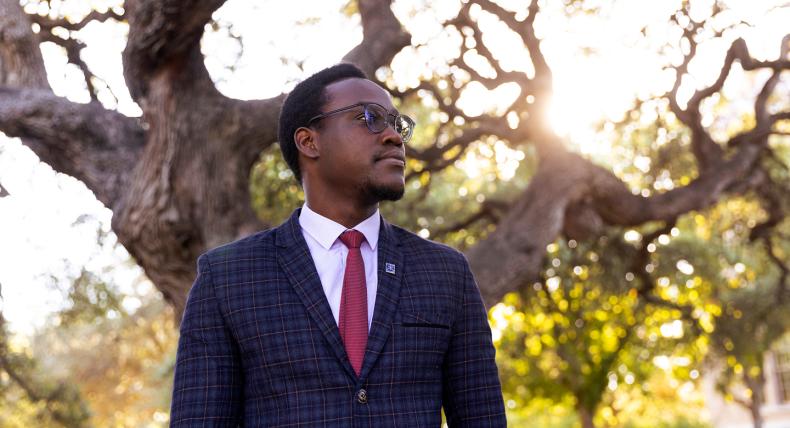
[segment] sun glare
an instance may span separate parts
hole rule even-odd
[[[658,6],[655,2],[618,2],[601,12],[607,19],[593,19],[584,15],[570,17],[546,36],[546,42],[542,45],[554,72],[553,96],[547,113],[549,122],[554,131],[584,154],[606,153],[612,148],[595,139],[596,127],[605,121],[618,121],[632,105],[635,99],[666,91],[671,87],[671,80],[667,79],[667,72],[662,69],[662,59],[649,48],[639,30],[647,26],[662,28],[665,24],[667,4]]]

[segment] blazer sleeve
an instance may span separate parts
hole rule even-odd
[[[218,300],[215,295],[210,266],[207,256],[203,254],[198,261],[198,275],[188,297],[180,329],[180,335],[177,352],[171,411],[170,427],[236,427],[239,423],[243,406],[243,382],[240,357],[238,347],[219,310]]]
[[[495,362],[495,351],[486,311],[478,288],[467,263],[464,258],[464,271],[462,307],[453,325],[450,345],[444,361],[443,370],[443,405],[446,419],[449,427],[507,427],[501,387]]]

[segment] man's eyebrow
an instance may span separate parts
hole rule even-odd
[[[390,113],[400,114],[399,110],[393,106],[392,109],[389,109],[384,105],[380,103],[373,101],[359,101],[359,104],[374,104],[378,105],[382,107]]]

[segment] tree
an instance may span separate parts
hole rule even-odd
[[[258,217],[249,203],[249,174],[263,150],[275,143],[276,118],[283,95],[268,100],[241,101],[222,96],[209,77],[200,50],[200,39],[213,14],[225,1],[191,3],[136,0],[108,10],[96,10],[77,22],[65,17],[25,14],[16,0],[1,1],[0,131],[21,139],[53,168],[82,180],[113,213],[113,231],[179,314],[194,276],[194,260],[203,250],[273,224],[265,211]],[[782,71],[789,67],[786,38],[776,59],[762,62],[751,57],[743,39],[733,39],[716,82],[695,92],[684,106],[677,95],[700,40],[709,37],[728,38],[727,30],[713,27],[712,20],[693,20],[687,3],[669,18],[682,30],[683,60],[674,65],[676,78],[670,92],[656,96],[668,101],[672,114],[689,130],[690,141],[685,150],[692,154],[696,177],[684,185],[646,196],[636,195],[611,171],[569,150],[547,125],[545,114],[552,90],[552,73],[534,29],[541,5],[535,0],[525,9],[511,10],[489,0],[463,2],[456,15],[445,23],[448,32],[461,36],[456,58],[416,86],[398,92],[405,102],[415,97],[431,99],[442,117],[424,148],[410,149],[412,181],[448,168],[476,142],[491,137],[513,148],[532,148],[537,168],[527,187],[508,200],[485,204],[467,222],[486,217],[497,228],[466,251],[488,304],[538,277],[547,245],[560,236],[579,238],[600,235],[601,225],[634,226],[653,221],[667,221],[694,210],[703,209],[725,196],[774,185],[760,161],[773,155],[769,137],[780,132],[776,123],[790,118],[790,111],[776,111],[777,102],[770,102]],[[140,118],[129,118],[100,105],[90,72],[78,55],[83,43],[71,34],[93,20],[119,19],[129,23],[129,37],[123,57],[125,78],[131,96],[144,112]],[[736,62],[745,70],[769,70],[771,74],[754,102],[753,124],[720,142],[713,138],[702,122],[702,104],[720,90]],[[360,0],[356,3],[363,30],[363,41],[343,58],[359,65],[373,77],[382,68],[385,84],[389,63],[400,50],[409,48],[409,34],[391,11],[389,2]],[[94,102],[79,105],[54,95],[49,88],[41,54],[36,47],[45,40],[62,45],[84,73]],[[533,69],[527,71],[504,70],[480,27],[481,16],[492,16],[518,37]],[[508,83],[520,93],[504,114],[485,113],[472,117],[456,106],[459,97],[473,82],[492,89]],[[484,67],[470,65],[470,56],[483,60]],[[717,2],[710,16],[725,10]]]

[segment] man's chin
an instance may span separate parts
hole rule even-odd
[[[372,197],[374,199],[378,201],[395,201],[399,200],[403,197],[405,190],[405,186],[401,184],[402,185],[390,186],[386,186],[380,185],[378,186],[372,185],[368,188],[368,192]]]

